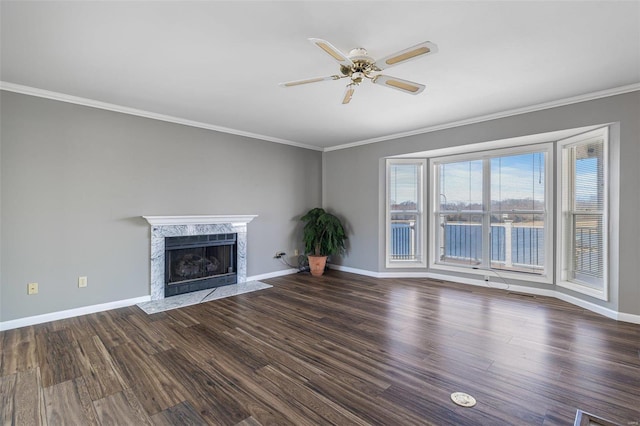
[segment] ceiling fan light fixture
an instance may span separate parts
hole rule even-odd
[[[365,77],[366,77],[364,73],[360,72],[355,72],[351,75],[351,79],[353,83],[354,84],[358,84],[362,82]]]
[[[342,104],[348,104],[351,100],[357,86],[365,79],[369,79],[372,83],[386,86],[415,96],[425,90],[425,85],[415,82],[377,73],[385,69],[427,54],[436,53],[438,49],[437,45],[427,41],[418,44],[385,57],[377,61],[369,56],[365,48],[355,48],[350,51],[348,56],[325,40],[316,38],[309,38],[308,40],[324,51],[340,64],[340,71],[342,75],[337,75],[293,81],[278,84],[282,87],[290,87],[322,81],[350,78],[350,82],[347,86],[343,97]]]

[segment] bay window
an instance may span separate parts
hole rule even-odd
[[[497,270],[504,274],[527,273],[548,281],[550,268],[551,223],[548,219],[550,191],[549,173],[551,144],[542,144],[534,146],[497,150],[438,158],[432,160],[431,167],[433,177],[432,190],[433,221],[431,243],[432,251],[431,268]]]
[[[427,151],[419,158],[390,158],[386,160],[386,267],[422,267],[429,273],[443,272],[495,277],[499,281],[518,280],[555,285],[593,297],[608,301],[610,286],[615,287],[618,277],[616,260],[620,230],[615,219],[620,201],[620,178],[616,167],[620,157],[619,146],[608,139],[618,140],[619,132],[616,126],[593,127],[538,135],[534,143],[521,140],[499,141]]]

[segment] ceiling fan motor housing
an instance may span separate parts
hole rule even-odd
[[[350,51],[348,57],[353,60],[358,59],[362,57],[367,57],[368,53],[366,49],[361,47],[359,48],[355,48],[351,50]]]
[[[364,78],[371,78],[370,73],[378,70],[374,67],[374,60],[368,56],[367,50],[363,48],[354,48],[349,53],[349,58],[354,64],[350,66],[341,65],[340,69],[343,75],[352,77],[352,81],[357,84],[361,82]]]

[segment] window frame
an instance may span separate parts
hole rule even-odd
[[[556,285],[579,293],[605,301],[609,301],[610,277],[610,261],[609,257],[610,249],[610,184],[610,134],[608,126],[563,139],[557,142],[557,173],[558,179],[556,203],[556,219],[558,226],[556,246]],[[569,177],[574,168],[574,162],[568,152],[571,148],[599,140],[603,139],[603,201],[602,220],[603,268],[602,289],[595,288],[577,279],[570,279],[569,274],[574,254],[573,247],[573,232],[567,232],[569,225],[567,215],[578,214],[569,201],[569,197],[575,193],[575,182],[569,182]]]
[[[423,158],[387,158],[385,162],[385,266],[390,269],[397,268],[426,268],[428,254],[426,250],[427,230],[427,221],[425,213],[426,187],[427,189],[426,176],[427,159]],[[415,233],[417,240],[416,247],[419,252],[418,259],[391,259],[391,218],[392,212],[390,208],[391,175],[390,170],[393,164],[415,164],[419,165],[416,214],[417,216],[416,223],[418,228]]]
[[[429,234],[428,238],[429,250],[429,269],[485,276],[496,276],[500,279],[512,279],[549,284],[553,284],[554,272],[554,226],[553,222],[554,178],[554,145],[552,141],[540,143],[497,148],[481,151],[475,151],[429,158],[429,172],[431,180],[429,198]],[[439,231],[437,219],[440,213],[438,206],[440,197],[438,165],[443,163],[479,160],[483,160],[483,204],[482,219],[483,227],[489,226],[491,210],[490,200],[491,194],[490,169],[486,164],[485,160],[490,163],[491,159],[496,157],[531,153],[543,152],[545,157],[545,189],[544,212],[545,221],[544,244],[544,272],[540,274],[491,268],[489,249],[490,242],[489,238],[483,238],[483,257],[481,265],[456,265],[441,263],[437,258],[439,251],[437,247]]]

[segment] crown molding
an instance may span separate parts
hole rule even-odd
[[[181,118],[152,112],[123,106],[46,90],[12,83],[4,81],[0,81],[0,90],[12,92],[79,105],[147,118],[167,122],[224,133],[256,139],[318,151],[323,151],[322,147],[315,146],[279,138],[234,129],[210,124]]]
[[[336,146],[332,147],[324,148],[324,152],[334,151],[396,139],[422,134],[468,125],[489,121],[532,112],[578,103],[640,90],[640,83],[633,84],[581,95],[529,106],[500,112],[432,126],[406,132],[398,133]]]
[[[529,106],[471,118],[388,135],[325,148],[288,140],[239,130],[137,109],[65,94],[7,82],[0,80],[0,90],[12,92],[111,111],[162,121],[256,139],[317,151],[328,152],[397,139],[498,119],[602,98],[636,91],[640,91],[640,83],[632,84]]]

